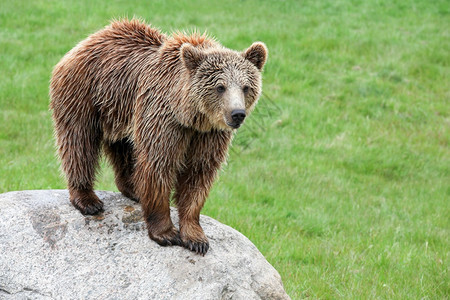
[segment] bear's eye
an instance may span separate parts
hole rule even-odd
[[[219,85],[216,87],[216,91],[220,94],[224,93],[226,89],[225,86],[221,85]]]
[[[244,94],[247,94],[249,91],[249,87],[248,86],[244,86],[243,89]]]

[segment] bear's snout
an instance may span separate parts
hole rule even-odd
[[[246,110],[238,109],[232,111],[231,115],[233,122],[238,123],[242,123],[246,116],[245,111]]]
[[[245,110],[241,109],[236,109],[231,112],[231,115],[232,123],[228,125],[236,129],[240,127],[246,116]]]

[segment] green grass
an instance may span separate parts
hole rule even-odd
[[[112,17],[138,15],[165,31],[195,27],[209,32],[229,48],[244,49],[256,40],[265,41],[271,53],[264,74],[264,90],[267,97],[262,98],[257,110],[238,133],[229,161],[212,191],[203,212],[237,229],[250,238],[281,275],[288,293],[292,298],[403,299],[448,299],[450,294],[449,262],[450,210],[450,84],[450,6],[448,1],[253,1],[232,1],[228,2],[192,1],[187,4],[169,1],[18,1],[3,1],[0,10],[0,192],[28,189],[65,188],[54,151],[51,118],[48,109],[48,84],[52,68],[65,53],[89,34],[105,26]],[[111,169],[104,163],[96,189],[116,190]]]

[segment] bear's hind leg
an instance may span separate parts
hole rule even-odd
[[[93,183],[95,179],[95,173],[98,166],[98,160],[100,147],[101,137],[95,124],[80,124],[76,122],[77,118],[73,118],[68,121],[63,117],[58,119],[59,115],[56,113],[54,114],[57,142],[59,155],[61,159],[62,168],[66,176],[70,196],[70,200],[74,207],[78,209],[82,214],[93,215],[103,211],[103,203],[93,191]]]
[[[139,200],[135,193],[134,186],[132,182],[132,177],[134,170],[135,160],[133,151],[133,146],[128,139],[124,139],[119,141],[111,143],[104,143],[104,150],[110,161],[112,165],[115,172],[115,182],[117,187],[122,194],[126,197],[134,201],[139,201]]]

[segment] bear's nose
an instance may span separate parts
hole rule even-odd
[[[233,110],[231,113],[232,120],[236,123],[242,123],[246,116],[245,111],[246,110],[238,109],[237,110]]]

